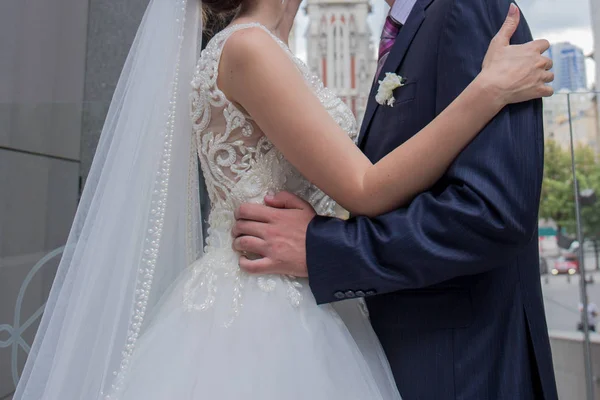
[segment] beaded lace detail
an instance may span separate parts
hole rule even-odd
[[[242,307],[244,285],[254,283],[265,292],[273,292],[278,284],[286,285],[286,292],[292,305],[299,305],[302,300],[300,289],[303,285],[292,277],[271,276],[251,277],[238,268],[238,255],[232,251],[230,231],[234,220],[232,211],[240,204],[246,202],[260,203],[269,191],[275,192],[286,190],[300,196],[311,204],[319,215],[335,215],[335,203],[320,190],[302,177],[273,145],[248,115],[239,107],[227,99],[217,85],[218,69],[223,47],[230,36],[241,29],[258,28],[267,32],[292,59],[322,104],[344,131],[355,141],[357,136],[357,123],[350,109],[319,80],[304,63],[293,55],[287,46],[263,26],[257,23],[231,26],[215,35],[201,54],[192,83],[193,90],[191,95],[192,109],[191,116],[202,169],[212,207],[208,220],[210,225],[204,257],[192,264],[192,278],[186,282],[184,293],[184,304],[187,310],[204,311],[213,305],[219,279],[232,279],[234,283],[232,322]]]

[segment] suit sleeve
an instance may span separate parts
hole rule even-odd
[[[543,161],[543,141],[541,101],[533,101],[505,107],[461,154],[433,190],[418,195],[409,206],[375,218],[357,217],[347,221],[317,216],[309,225],[306,243],[310,286],[318,302],[325,303],[340,300],[344,291],[363,291],[368,295],[430,286],[456,277],[481,273],[494,268],[502,268],[536,237]],[[449,9],[439,43],[438,58],[436,113],[441,112],[478,75],[490,41],[503,22],[510,4],[508,0],[454,0],[453,6]],[[513,37],[516,43],[532,40],[524,19]]]

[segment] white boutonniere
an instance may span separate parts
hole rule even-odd
[[[387,105],[393,107],[395,100],[393,93],[394,90],[405,85],[406,79],[394,73],[387,72],[383,80],[379,81],[379,87],[375,99],[379,104],[383,105]]]

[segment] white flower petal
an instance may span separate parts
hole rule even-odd
[[[394,73],[387,72],[383,80],[379,81],[379,85],[375,100],[382,105],[386,104],[389,106],[393,107],[395,100],[393,95],[393,91],[397,88],[403,86],[402,77]]]

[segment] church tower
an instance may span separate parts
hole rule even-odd
[[[306,37],[307,43],[307,63],[311,70],[319,76],[327,87],[331,89],[350,107],[360,123],[364,114],[376,67],[376,59],[371,37],[371,31],[367,23],[367,17],[371,11],[370,0],[307,0],[306,11],[309,21]]]

